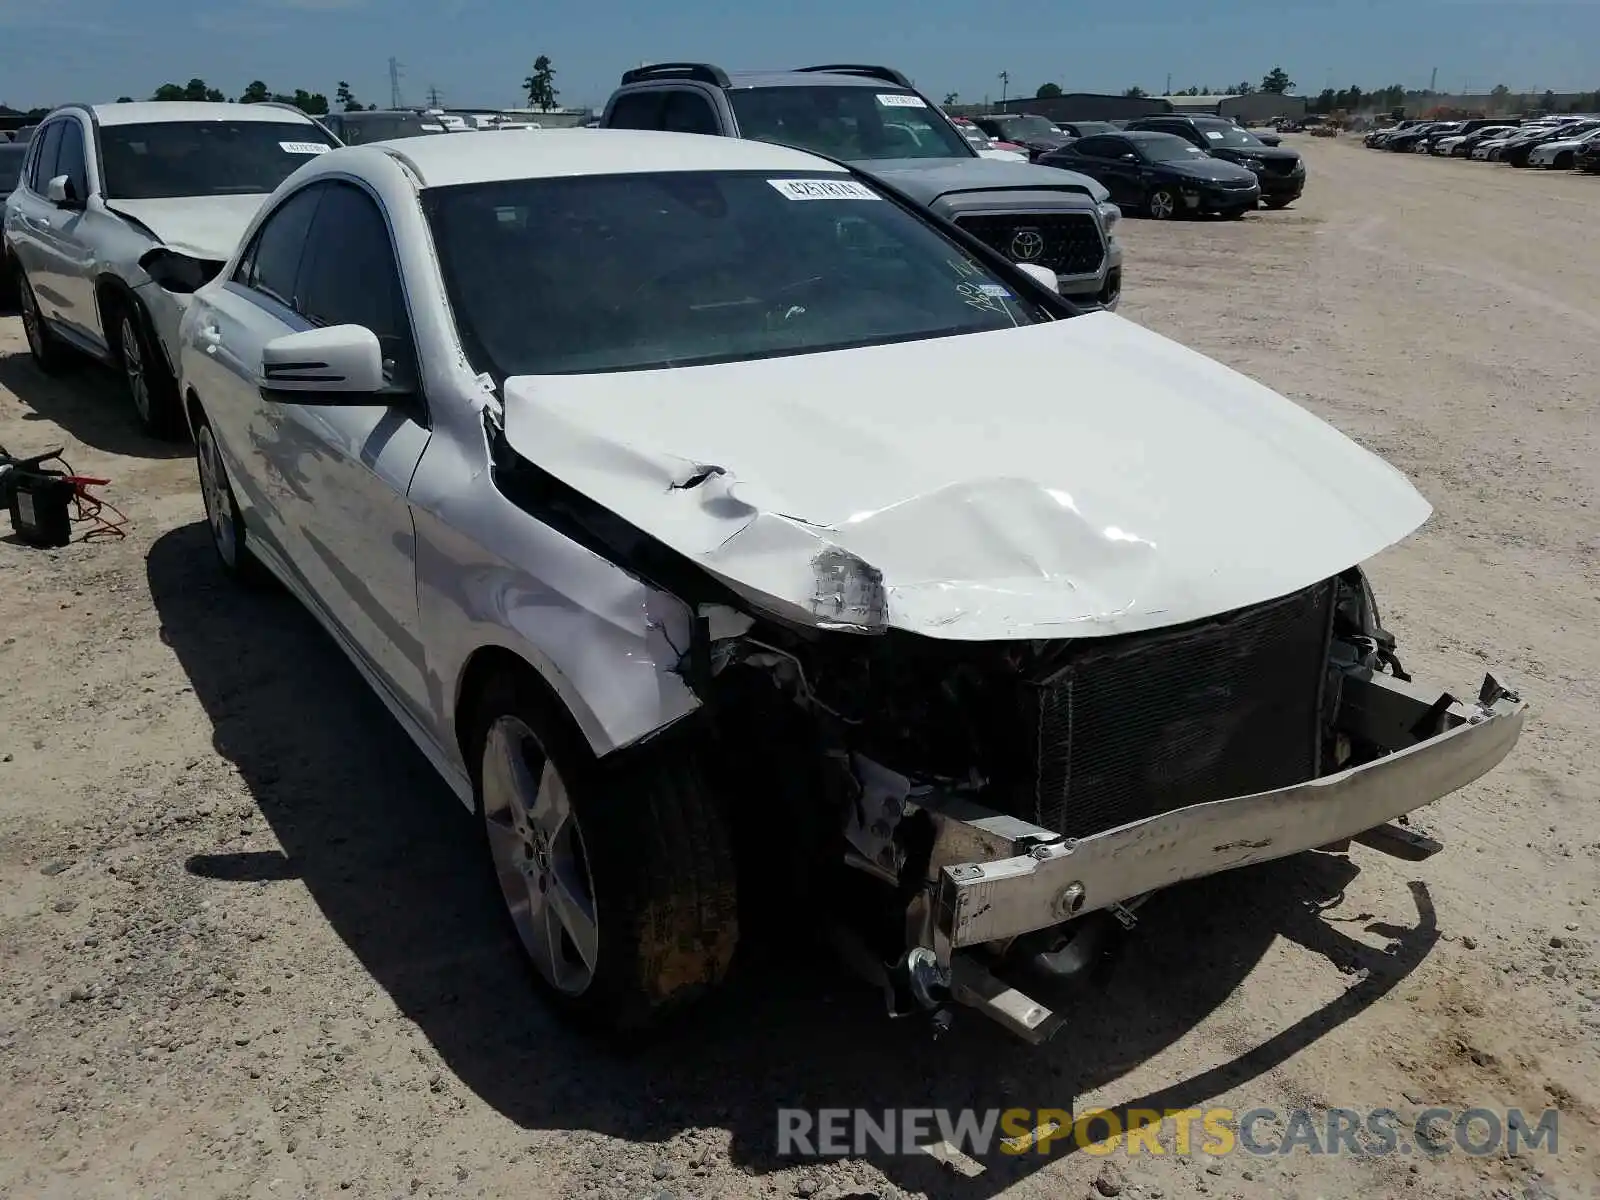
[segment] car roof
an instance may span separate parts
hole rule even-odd
[[[186,123],[216,121],[245,121],[313,123],[311,118],[298,110],[271,104],[244,104],[220,102],[148,101],[90,105],[95,120],[102,126],[159,123]]]
[[[1155,130],[1123,130],[1115,133],[1094,135],[1099,137],[1119,136],[1134,141],[1153,141],[1159,139],[1174,139],[1189,144],[1186,140],[1176,135]]]
[[[653,131],[598,129],[559,129],[529,133],[526,137],[506,138],[502,131],[485,131],[372,143],[319,157],[331,167],[348,154],[362,154],[376,147],[409,165],[426,187],[580,175],[704,171],[751,171],[843,173],[845,168],[809,153],[766,142],[707,135]]]

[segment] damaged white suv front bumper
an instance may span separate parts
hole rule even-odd
[[[931,889],[922,970],[959,1002],[975,1006],[1029,1041],[1043,1041],[1060,1022],[1051,1009],[992,976],[975,950],[1004,948],[1011,940],[1106,909],[1126,918],[1127,906],[1176,883],[1363,838],[1384,850],[1408,838],[1402,830],[1378,835],[1379,828],[1466,785],[1495,767],[1519,740],[1527,705],[1488,676],[1476,702],[1462,702],[1441,691],[1377,674],[1346,681],[1338,723],[1390,752],[1361,765],[1281,789],[1184,807],[1079,839],[1068,839],[1015,818],[979,811],[959,801],[927,795],[916,802],[931,814],[939,831],[929,879]]]

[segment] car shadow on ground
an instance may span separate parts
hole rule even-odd
[[[1260,1044],[1228,1061],[1129,1101],[1123,1109],[1188,1109],[1264,1074],[1381,998],[1422,961],[1438,937],[1426,891],[1413,884],[1420,914],[1412,929],[1382,928],[1391,945],[1381,951],[1340,932],[1318,914],[1356,874],[1342,856],[1315,854],[1190,885],[1151,901],[1104,991],[1079,1000],[1059,1036],[1042,1049],[1030,1048],[966,1009],[936,1046],[925,1021],[887,1021],[878,995],[793,942],[766,945],[703,1012],[654,1046],[626,1051],[566,1033],[539,1003],[501,916],[498,896],[482,863],[478,828],[314,620],[285,594],[239,592],[220,576],[202,524],[159,538],[147,560],[149,585],[169,642],[214,725],[214,745],[237,767],[284,852],[200,856],[186,864],[195,873],[221,881],[302,880],[334,929],[403,1013],[423,1030],[463,1086],[524,1129],[585,1129],[649,1146],[690,1128],[725,1128],[733,1162],[759,1174],[792,1164],[776,1154],[778,1108],[1074,1108],[1074,1098],[1112,1082],[1183,1036],[1222,1004],[1280,935],[1328,957],[1347,975],[1364,975],[1334,1001],[1284,1028],[1262,1030]],[[898,1187],[948,1196],[989,1197],[1050,1160],[1041,1155],[991,1156],[975,1178],[956,1174],[926,1156],[869,1156]]]
[[[139,430],[131,403],[113,372],[88,358],[70,358],[59,375],[47,375],[38,368],[26,351],[0,355],[0,387],[9,390],[28,408],[21,420],[38,423],[40,440],[37,446],[12,445],[11,452],[25,456],[59,443],[54,431],[57,427],[81,443],[107,453],[138,458],[167,459],[186,457],[193,452],[185,442],[154,439]]]

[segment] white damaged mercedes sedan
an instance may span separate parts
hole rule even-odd
[[[554,1004],[601,1029],[640,1028],[722,981],[743,936],[770,921],[785,939],[820,935],[886,989],[892,1009],[943,1024],[963,1005],[1038,1043],[1061,1023],[1048,993],[1129,930],[1144,899],[1174,884],[1315,848],[1364,846],[1415,859],[1440,847],[1394,821],[1490,771],[1518,741],[1526,704],[1491,676],[1467,696],[1416,681],[1403,669],[1360,564],[1420,526],[1431,508],[1398,472],[1286,398],[1115,314],[1078,311],[1042,280],[883,184],[829,160],[760,141],[649,132],[557,131],[522,140],[484,133],[339,148],[308,161],[269,198],[220,274],[193,294],[180,332],[181,386],[217,557],[238,578],[274,578],[310,609],[477,819],[515,931]]]

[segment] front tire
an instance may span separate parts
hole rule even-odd
[[[668,734],[643,747],[596,759],[554,696],[532,677],[513,673],[494,680],[476,706],[469,755],[488,854],[513,929],[542,990],[562,1016],[595,1032],[637,1033],[684,1009],[723,981],[738,940],[738,901],[732,845],[690,739]]]
[[[1264,198],[1264,202],[1269,209],[1274,210],[1282,210],[1295,201],[1299,197],[1279,196],[1272,196]]]
[[[1147,194],[1143,207],[1147,216],[1155,220],[1171,220],[1177,215],[1179,208],[1179,200],[1175,191],[1168,187],[1156,187]]]
[[[46,325],[30,282],[19,264],[16,273],[19,301],[24,330],[30,354],[36,366],[46,374],[58,374],[66,365],[67,350]]]
[[[196,422],[194,437],[197,467],[208,528],[214,550],[225,574],[241,585],[254,588],[264,584],[269,576],[249,548],[246,529],[213,432],[208,422],[201,415]]]
[[[112,347],[125,389],[141,429],[148,435],[165,440],[177,440],[182,432],[176,385],[152,339],[146,334],[147,324],[131,301],[120,301],[109,307],[116,334]]]

